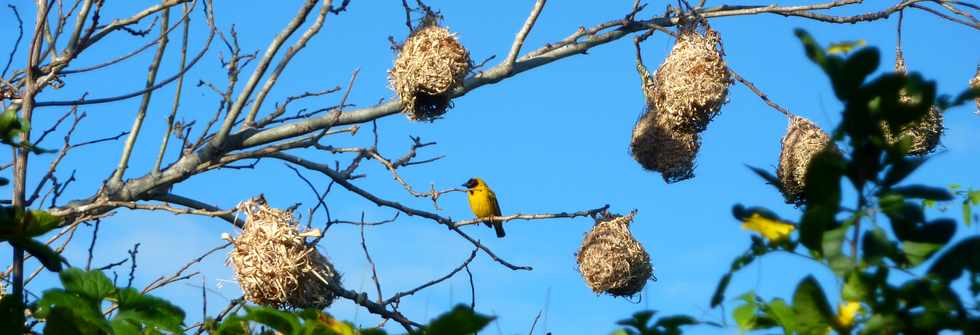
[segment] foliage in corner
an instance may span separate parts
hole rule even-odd
[[[701,324],[702,322],[686,315],[674,315],[662,317],[651,323],[657,311],[651,310],[648,310],[635,313],[631,318],[618,321],[617,324],[624,327],[612,333],[612,335],[678,335],[683,333],[681,327]]]
[[[57,288],[44,291],[41,297],[30,306],[33,317],[44,321],[43,334],[156,334],[167,333],[176,334],[183,333],[184,312],[178,307],[163,299],[146,295],[131,287],[123,288],[116,287],[102,271],[87,271],[75,268],[63,270],[59,275],[63,288]],[[114,306],[116,310],[109,319],[103,310],[104,306]]]
[[[926,157],[906,156],[911,141],[907,137],[891,143],[884,138],[884,126],[895,132],[920,119],[933,107],[941,110],[962,104],[980,95],[977,89],[967,90],[953,99],[936,95],[936,84],[917,74],[885,73],[871,78],[881,61],[878,49],[866,47],[847,55],[838,55],[825,51],[807,32],[796,30],[807,56],[829,76],[835,94],[845,107],[841,123],[834,131],[833,138],[845,148],[843,156],[827,150],[814,157],[807,172],[803,212],[797,223],[781,219],[766,208],[736,205],[733,211],[736,219],[744,222],[749,218],[766,217],[769,221],[793,225],[799,233],[782,241],[753,236],[750,249],[736,259],[719,283],[710,301],[713,307],[723,303],[727,286],[735,272],[768,253],[779,251],[801,254],[798,248],[805,248],[804,256],[813,258],[835,275],[842,286],[839,291],[841,303],[834,309],[825,291],[811,275],[800,281],[791,299],[776,298],[767,300],[750,291],[740,296],[741,303],[732,314],[742,331],[779,328],[785,334],[825,334],[831,329],[841,334],[932,333],[951,330],[972,333],[980,333],[980,314],[975,307],[966,306],[951,285],[968,271],[969,287],[975,301],[980,289],[980,236],[969,237],[949,245],[959,224],[951,218],[927,219],[923,206],[953,200],[955,195],[943,187],[902,183],[926,161]],[[969,225],[974,220],[971,207],[980,202],[980,192],[953,190],[963,197],[963,223]],[[842,185],[850,186],[857,199],[850,209],[842,203]],[[890,273],[898,270],[910,275],[913,268],[925,274],[899,283]],[[752,169],[771,183],[777,178],[762,169]],[[887,226],[880,222],[879,215],[888,220]],[[903,101],[900,96],[912,97]]]

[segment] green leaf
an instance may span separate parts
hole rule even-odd
[[[25,307],[20,298],[13,294],[5,294],[0,299],[0,329],[19,334],[24,333],[17,330],[23,329],[26,320],[24,312]]]
[[[76,268],[70,268],[61,272],[60,277],[61,281],[67,292],[78,294],[87,299],[94,302],[100,302],[114,292],[115,287],[105,274],[100,271],[95,270],[87,271]]]
[[[907,201],[900,205],[893,207],[882,207],[883,211],[889,219],[893,231],[900,240],[907,240],[915,238],[915,234],[918,226],[924,222],[925,218],[921,206]]]
[[[774,186],[778,190],[782,193],[782,184],[778,178],[774,175],[768,171],[763,169],[748,165],[746,165],[749,169],[762,178],[769,184]]]
[[[968,227],[972,224],[973,220],[972,213],[972,206],[968,200],[965,200],[962,205],[962,215],[964,224]]]
[[[802,334],[806,334],[823,335],[828,327],[832,324],[833,313],[821,287],[814,277],[811,275],[803,279],[798,285],[793,296],[793,308],[797,317],[797,330]]]
[[[784,334],[793,334],[796,329],[796,316],[791,306],[789,306],[783,299],[777,298],[774,299],[765,306],[765,312],[773,318],[775,322],[783,328]]]
[[[737,324],[742,331],[745,331],[755,329],[756,314],[758,310],[758,305],[754,303],[745,303],[735,308],[733,312],[733,316]]]
[[[843,255],[842,248],[845,236],[849,229],[850,225],[846,224],[839,225],[839,227],[826,231],[823,236],[821,245],[823,254],[829,258]]]
[[[63,222],[62,218],[50,214],[41,210],[32,210],[29,216],[30,218],[25,233],[27,237],[34,237],[42,235],[58,227]]]
[[[923,164],[927,161],[927,158],[923,157],[908,158],[902,157],[893,163],[887,171],[881,183],[884,186],[889,187],[899,183],[920,167]]]
[[[904,327],[902,319],[893,314],[884,315],[880,314],[876,314],[871,316],[865,324],[864,329],[862,329],[861,334],[898,334]]]
[[[75,294],[70,293],[60,289],[51,289],[44,292],[39,300],[34,303],[33,312],[35,317],[46,319],[44,334],[99,334],[111,332],[111,327],[109,323],[104,317],[96,304]]]
[[[679,327],[690,325],[696,325],[700,323],[697,320],[687,315],[671,315],[673,316],[662,317],[655,323],[654,328],[661,330],[660,334],[667,335],[678,335],[682,333]]]
[[[980,272],[980,257],[975,256],[980,254],[980,236],[972,236],[961,240],[952,247],[941,254],[929,269],[928,273],[938,277],[948,282],[955,280],[961,276],[964,269],[976,273]]]
[[[954,101],[941,107],[945,109],[952,107],[958,106],[969,101],[980,97],[980,87],[971,87],[958,94]]]
[[[34,256],[47,270],[54,272],[58,272],[62,270],[63,257],[45,244],[30,238],[14,238],[9,240],[9,243],[24,250]]]
[[[494,318],[476,313],[471,309],[463,305],[456,305],[451,311],[441,315],[431,322],[427,329],[427,334],[432,335],[460,335],[477,333],[490,323]]]
[[[840,97],[847,97],[858,89],[868,76],[875,71],[879,65],[880,60],[880,56],[877,48],[863,48],[856,52],[846,59],[843,65],[843,69],[836,78],[831,78],[834,82],[834,88]]]
[[[881,264],[881,260],[886,257],[893,260],[898,266],[905,266],[908,262],[905,256],[899,248],[897,243],[893,242],[887,238],[885,233],[881,228],[877,228],[865,232],[862,239],[862,259],[865,264],[870,265],[877,265]]]
[[[840,186],[840,180],[843,175],[844,169],[840,156],[830,150],[824,150],[813,157],[807,170],[805,188],[806,208],[800,224],[800,242],[814,253],[820,253],[822,249],[823,235],[826,230],[836,227],[835,217],[839,207],[841,193]]]
[[[924,262],[933,254],[942,248],[943,244],[939,244],[923,242],[906,241],[902,243],[902,248],[909,260],[911,266],[915,266]]]
[[[844,255],[837,255],[830,257],[826,257],[827,262],[830,268],[836,275],[840,276],[854,269],[856,265],[853,261],[851,257]]]
[[[631,318],[617,321],[617,325],[623,325],[621,326],[631,327],[637,330],[640,334],[644,334],[649,331],[648,326],[649,321],[653,319],[653,317],[657,312],[653,310],[645,310],[634,313]]]
[[[302,327],[297,317],[290,313],[267,307],[257,306],[259,307],[245,307],[246,313],[243,319],[256,322],[266,326],[284,334],[297,334]]]
[[[814,253],[819,255],[823,247],[823,237],[826,227],[836,224],[834,218],[837,209],[822,205],[811,205],[807,207],[800,224],[800,242]]]
[[[156,297],[144,295],[135,289],[131,288],[127,288],[118,292],[118,298],[119,312],[115,318],[127,318],[151,328],[169,331],[175,333],[179,333],[183,331],[182,325],[185,315],[183,311],[178,307],[165,300]]]
[[[723,302],[724,298],[724,294],[730,282],[732,275],[731,271],[724,275],[719,282],[711,298],[710,305],[712,308],[716,307]]]
[[[804,46],[804,50],[808,58],[815,63],[822,66],[825,62],[827,57],[826,53],[813,38],[809,33],[802,29],[795,29],[794,33]]]
[[[874,287],[873,280],[873,276],[864,273],[859,270],[856,270],[849,273],[846,278],[842,292],[842,298],[847,301],[865,301],[870,298]]]
[[[96,320],[89,318],[83,318],[73,312],[73,310],[66,307],[58,306],[51,313],[46,320],[43,332],[44,335],[65,335],[69,334],[88,335],[100,335],[108,333],[111,334],[111,325],[105,320]]]
[[[237,315],[230,315],[222,320],[221,324],[217,327],[217,334],[224,335],[239,335],[246,334],[247,322]]]
[[[908,198],[914,198],[941,201],[948,201],[953,200],[953,195],[947,190],[943,188],[920,185],[909,185],[911,186],[893,187],[890,191]]]
[[[141,335],[143,334],[138,325],[138,323],[131,319],[125,317],[121,318],[117,316],[110,321],[111,326],[115,335]]]

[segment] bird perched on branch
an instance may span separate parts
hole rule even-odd
[[[491,190],[483,180],[479,178],[471,178],[462,186],[467,188],[468,199],[471,210],[477,218],[482,218],[494,216],[501,216],[501,212],[499,206],[495,193]],[[504,238],[505,232],[501,222],[492,220],[485,220],[482,222],[488,226],[493,226],[496,231],[497,238]]]

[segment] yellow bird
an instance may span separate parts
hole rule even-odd
[[[468,188],[468,200],[471,210],[477,218],[482,218],[494,216],[501,216],[501,211],[495,194],[481,178],[471,178],[462,186]],[[504,238],[505,232],[501,222],[486,220],[482,222],[488,226],[493,226],[496,231],[497,238]]]

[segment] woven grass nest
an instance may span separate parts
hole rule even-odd
[[[597,221],[592,230],[586,234],[581,246],[576,255],[579,271],[588,286],[596,293],[606,293],[616,297],[623,296],[632,296],[640,292],[652,275],[653,271],[649,256],[642,246],[632,235],[629,230],[629,225],[635,217],[635,211],[626,216],[607,216]]]
[[[326,257],[319,253],[315,247],[307,244],[306,237],[319,236],[319,231],[315,230],[301,233],[298,229],[298,223],[291,212],[269,207],[263,199],[259,198],[242,202],[238,207],[247,217],[240,235],[232,241],[235,248],[230,254],[228,261],[232,266],[246,299],[257,304],[285,308],[298,309],[311,308],[322,309],[329,306],[335,298],[327,283],[339,286],[340,276]]]
[[[389,82],[402,102],[403,112],[410,120],[421,121],[433,120],[446,112],[450,105],[450,92],[462,84],[472,65],[469,53],[449,30],[433,23],[421,26],[412,33],[400,47],[394,65],[389,71]]]
[[[787,203],[801,204],[804,199],[805,179],[810,162],[815,155],[830,146],[832,151],[836,149],[827,133],[822,130],[809,120],[798,116],[792,116],[787,131],[782,140],[782,145],[777,172],[777,176],[780,181],[782,190]]]
[[[696,156],[700,148],[700,136],[696,133],[672,131],[657,121],[657,112],[648,110],[634,125],[630,147],[630,153],[641,166],[648,170],[660,172],[665,182],[672,183],[693,178]]]
[[[918,156],[927,154],[931,152],[938,146],[942,134],[944,130],[942,112],[934,106],[920,120],[909,123],[904,126],[897,135],[893,133],[886,123],[882,123],[882,131],[886,141],[890,144],[894,144],[901,140],[901,138],[906,137],[910,140],[910,145],[905,154]],[[895,71],[903,74],[907,73],[906,65],[901,53],[897,53]],[[900,103],[911,103],[913,98],[904,94],[900,94]]]
[[[670,53],[654,74],[653,103],[660,116],[657,120],[672,130],[694,133],[703,131],[711,120],[719,113],[721,106],[725,103],[731,81],[729,71],[723,57],[720,35],[706,24],[697,22],[681,26],[676,42]],[[699,27],[703,27],[704,33],[699,31]]]

